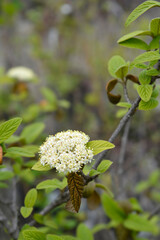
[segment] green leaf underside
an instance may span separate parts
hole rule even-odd
[[[87,143],[87,148],[89,148],[93,150],[93,154],[95,155],[105,150],[114,148],[115,146],[115,145],[107,141],[101,140],[93,140],[95,141],[91,141]]]
[[[22,216],[25,218],[29,217],[33,210],[33,207],[21,207],[20,211]]]
[[[21,137],[25,139],[26,143],[29,144],[35,141],[38,136],[40,135],[43,130],[44,130],[45,126],[44,124],[39,122],[40,123],[35,123],[31,124],[23,129],[22,134],[21,132]]]
[[[24,240],[46,240],[46,234],[41,232],[37,230],[24,230],[23,232],[23,236]]]
[[[99,171],[97,172],[103,173],[108,170],[108,169],[112,164],[113,163],[109,160],[103,160],[99,165],[97,169]]]
[[[146,102],[142,100],[140,102],[139,106],[139,110],[145,110],[145,111],[153,109],[157,107],[159,103],[155,98],[151,97],[149,101],[147,102]]]
[[[47,180],[43,181],[36,186],[38,187],[36,187],[38,190],[43,189],[53,189],[53,190],[58,188],[59,189],[61,190],[65,188],[67,184],[66,181],[60,181],[57,179],[53,179],[51,180]]]
[[[31,188],[25,197],[25,202],[24,200],[25,207],[29,207],[27,208],[33,207],[37,199],[37,191],[34,187],[32,190]]]
[[[139,31],[135,31],[127,34],[121,37],[118,41],[119,44],[120,42],[120,44],[125,41],[137,36],[144,35],[151,35],[151,32],[150,31],[138,30]]]
[[[10,171],[0,171],[0,181],[8,180],[9,179],[13,177],[14,175],[14,173]]]
[[[157,233],[157,228],[153,223],[142,216],[134,214],[130,214],[126,220],[124,222],[124,226],[129,229],[137,231],[142,231],[146,232]]]
[[[148,50],[149,46],[148,47],[147,43],[140,39],[135,38],[131,38],[122,42],[120,42],[120,45],[125,46],[123,47],[134,48],[144,50]]]
[[[81,225],[80,223],[77,229],[77,237],[81,240],[85,240],[83,239],[88,240],[94,240],[93,235],[91,231],[85,224],[81,223]]]
[[[139,81],[142,85],[149,84],[151,80],[151,76],[150,76],[146,73],[148,73],[148,70],[144,70],[140,72],[139,77]]]
[[[105,212],[108,217],[115,221],[119,223],[123,222],[126,218],[126,214],[124,212],[114,200],[107,195],[105,194],[103,194],[102,197],[102,204]]]
[[[124,65],[117,69],[117,72],[116,70],[115,74],[117,77],[122,79],[127,75],[128,71],[128,65],[124,64],[126,65]]]
[[[69,205],[66,205],[68,210],[74,211],[72,209],[72,207],[73,207],[76,212],[78,212],[80,207],[82,195],[83,195],[84,184],[84,180],[83,180],[82,176],[81,176],[76,173],[69,173],[67,176],[68,187],[69,189],[70,194],[70,198]],[[71,207],[70,203],[72,203],[72,205]]]
[[[134,9],[128,17],[125,24],[127,26],[137,19],[137,18],[148,10],[152,8],[157,6],[160,7],[160,3],[156,1],[146,1],[144,2]]]
[[[14,118],[7,121],[1,124],[0,125],[0,143],[4,142],[6,140],[16,131],[20,124],[22,120],[23,119],[16,117],[18,118]]]
[[[160,55],[158,51],[151,51],[143,53],[141,55],[137,56],[131,64],[131,67],[137,64],[145,62],[150,62],[156,60],[158,61],[160,59]]]
[[[56,235],[50,234],[47,235],[47,240],[64,240],[64,238]]]
[[[130,103],[126,102],[121,102],[117,104],[117,106],[126,108],[130,108],[132,105]]]
[[[12,147],[7,149],[7,153],[4,155],[7,157],[19,156],[26,157],[34,157],[35,155],[35,154],[31,152],[24,147]]]
[[[50,167],[50,165],[45,165],[43,166],[40,161],[37,161],[32,168],[32,170],[41,171],[47,171],[53,168]]]
[[[89,171],[89,176],[94,176],[100,174],[100,172],[94,169],[91,169],[90,173]]]
[[[116,73],[117,70],[121,67],[126,65],[126,63],[124,59],[120,56],[118,55],[113,56],[109,61],[108,64],[108,70],[111,76],[116,77],[117,77],[115,73]]]
[[[139,95],[144,102],[148,102],[150,99],[152,94],[153,88],[153,86],[151,85],[146,84],[144,85],[138,85],[137,87],[137,91]]]
[[[154,37],[152,41],[150,42],[149,47],[150,50],[159,49],[159,46],[160,36],[156,36],[158,37]]]
[[[150,23],[150,29],[154,36],[156,36],[160,35],[160,18],[154,18],[156,19],[152,19]]]

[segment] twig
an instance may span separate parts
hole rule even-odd
[[[68,201],[69,199],[69,191],[65,192],[58,196],[55,201],[51,203],[39,212],[39,214],[43,216],[47,214],[53,209],[62,204]],[[37,223],[35,222],[37,221],[33,220],[29,223],[27,223],[31,226],[33,226]]]
[[[126,82],[125,82],[123,86],[124,92],[124,96],[127,102],[130,103],[131,103],[131,102],[128,95],[127,87]]]
[[[135,112],[135,111],[138,106],[141,99],[142,98],[138,97],[137,98],[134,102],[129,110],[126,114],[121,120],[119,124],[111,136],[108,141],[111,142],[113,142],[123,128],[131,117]],[[106,150],[104,151],[99,154],[95,164],[94,164],[92,168],[95,169],[96,169],[109,150]]]
[[[118,173],[119,176],[122,175],[123,171],[123,165],[125,156],[127,143],[128,137],[130,126],[130,119],[125,126],[123,137],[122,136],[121,148],[119,156],[119,162],[118,160],[119,164]]]

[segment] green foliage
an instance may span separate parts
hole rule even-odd
[[[51,169],[52,168],[48,165],[43,166],[40,162],[41,161],[37,161],[33,166],[32,169],[38,171],[47,171]]]
[[[87,148],[89,148],[93,150],[93,154],[95,155],[105,150],[114,148],[115,146],[115,145],[109,142],[102,140],[93,140],[95,141],[91,141],[87,143]]]
[[[58,189],[56,188],[63,190],[61,189],[65,188],[66,184],[66,180],[64,178],[64,181],[60,181],[57,179],[53,179],[51,180],[47,180],[43,181],[36,186],[38,187],[36,187],[38,190],[43,189],[52,189],[52,191],[56,189]]]
[[[36,201],[37,197],[37,191],[34,187],[32,190],[31,188],[25,197],[24,203],[26,207],[33,207]]]
[[[146,102],[142,100],[140,102],[139,106],[139,110],[145,110],[146,111],[151,110],[157,107],[159,103],[158,100],[157,100],[153,97],[152,96],[148,102]]]
[[[25,218],[29,217],[33,210],[33,207],[21,207],[20,211],[23,217]]]
[[[125,61],[121,56],[117,55],[115,56],[114,56],[109,60],[108,65],[108,70],[111,76],[116,77],[114,78],[118,77],[122,78],[126,75],[128,71],[128,67],[126,62]]]
[[[23,236],[24,240],[46,240],[46,234],[40,231],[36,230],[27,230],[29,229],[23,231]]]
[[[160,35],[160,18],[154,18],[156,19],[152,19],[150,23],[150,31],[152,32],[153,36],[157,36]]]
[[[82,240],[84,239],[89,240],[93,240],[94,239],[93,236],[92,231],[84,224],[82,223],[78,226],[77,231],[77,237]]]
[[[150,62],[155,60],[159,60],[160,59],[160,55],[158,51],[154,51],[154,52],[152,51],[147,52],[143,53],[136,57],[132,63],[131,62],[131,67],[136,66],[134,65],[142,63],[146,62]]]
[[[154,7],[160,7],[160,3],[156,1],[149,0],[147,1],[146,1],[141,4],[131,12],[131,13],[128,17],[125,24],[127,26],[137,19],[140,16],[148,10]]]
[[[0,181],[8,180],[9,179],[13,177],[14,175],[14,173],[10,171],[0,171]]]
[[[150,99],[152,94],[153,88],[153,86],[151,85],[146,84],[142,85],[138,85],[137,87],[137,91],[139,95],[144,102],[148,102]]]
[[[126,215],[124,211],[119,207],[118,203],[108,196],[109,195],[103,194],[102,197],[102,204],[105,212],[107,216],[111,218],[113,220],[118,223],[122,223],[126,218]]]
[[[1,124],[0,125],[0,143],[4,142],[6,140],[16,131],[20,124],[22,120],[21,118],[14,118],[12,119],[7,121]]]
[[[43,123],[39,122],[40,123],[36,123],[30,124],[31,125],[25,127],[21,133],[21,137],[24,138],[26,143],[28,144],[33,143],[42,132],[44,130],[45,126]]]

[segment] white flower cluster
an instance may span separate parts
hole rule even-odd
[[[49,164],[52,168],[56,168],[57,171],[66,173],[71,172],[76,172],[80,169],[83,164],[86,164],[92,160],[93,156],[93,151],[90,149],[86,147],[86,144],[89,140],[89,136],[82,132],[69,130],[65,132],[60,132],[53,136],[53,135],[49,136],[44,143],[40,148],[40,161],[42,165],[44,165]]]

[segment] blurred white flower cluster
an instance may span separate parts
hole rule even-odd
[[[83,164],[86,164],[92,160],[93,156],[93,151],[90,149],[86,147],[86,144],[89,140],[89,136],[82,132],[69,130],[68,131],[62,132],[57,133],[55,136],[52,135],[47,138],[43,145],[41,145],[39,153],[40,153],[40,161],[42,165],[44,165],[49,164],[52,168],[56,168],[57,171],[66,173],[71,172],[76,172],[80,169]]]

